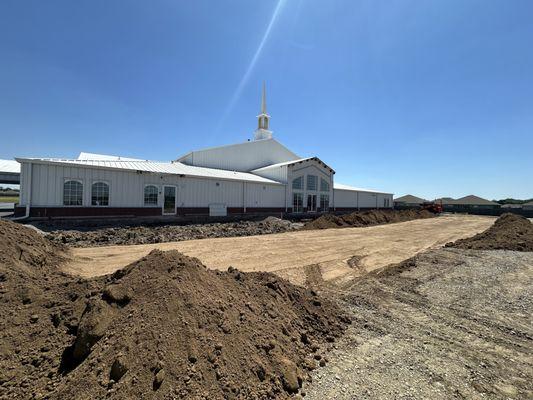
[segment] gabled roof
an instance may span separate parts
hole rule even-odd
[[[247,181],[252,182],[274,184],[281,184],[278,182],[249,173],[191,166],[183,164],[179,162],[136,161],[114,160],[89,160],[67,159],[33,158],[16,158],[20,162],[31,162],[45,164],[63,165],[121,170],[135,171],[164,174],[181,175],[186,176],[230,180]]]
[[[462,205],[494,205],[499,206],[499,203],[493,202],[474,195],[470,195],[462,197],[456,200],[455,200],[453,204]]]
[[[6,160],[0,159],[0,173],[19,174],[20,172],[20,163],[15,160]]]
[[[336,190],[341,190],[352,191],[363,192],[381,194],[392,194],[392,193],[377,191],[369,189],[360,188],[342,184],[335,182],[334,181],[333,188]]]
[[[317,157],[316,156],[314,157],[302,158],[294,160],[283,162],[278,163],[255,169],[255,170],[250,171],[253,172],[251,173],[264,171],[277,168],[280,167],[298,164],[308,161],[312,160],[317,162],[322,165],[333,173],[335,173],[335,171],[321,160]]]
[[[259,168],[282,162],[299,159],[301,158],[273,138],[269,138],[228,145],[207,148],[190,152],[175,160],[186,164],[205,167],[218,168],[247,172]]]
[[[426,200],[415,196],[413,195],[408,194],[394,199],[394,202],[400,202],[412,204],[421,204],[425,202],[426,202]]]

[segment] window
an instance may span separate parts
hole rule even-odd
[[[302,190],[303,188],[303,177],[297,177],[299,178],[295,178],[292,182],[292,187],[293,189]]]
[[[303,194],[301,193],[293,193],[293,212],[302,212],[303,210]]]
[[[145,206],[154,205],[158,205],[158,192],[159,192],[158,188],[154,185],[146,185],[144,189],[144,204]]]
[[[328,211],[329,209],[329,195],[323,194],[321,194],[320,197],[320,210],[323,211]]]
[[[330,188],[330,187],[329,183],[325,180],[321,178],[320,183],[320,191],[327,192],[329,192]]]
[[[109,206],[109,185],[104,182],[96,182],[92,184],[91,195],[91,206]]]
[[[67,180],[64,184],[64,193],[63,204],[67,206],[81,206],[83,202],[83,186],[80,181],[72,180]]]
[[[314,175],[307,175],[307,190],[315,191],[317,190],[318,182],[318,177]]]

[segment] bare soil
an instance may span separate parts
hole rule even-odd
[[[245,221],[218,223],[178,225],[132,226],[118,226],[105,228],[86,226],[81,225],[75,229],[53,229],[45,236],[53,242],[71,247],[85,247],[161,243],[196,239],[226,237],[235,237],[270,234],[299,230],[304,224],[281,219],[274,217],[268,217],[260,221]],[[36,225],[49,231],[50,227],[40,224]]]
[[[501,249],[533,252],[533,225],[530,220],[522,216],[510,213],[506,213],[499,217],[492,227],[487,230],[472,237],[459,240],[454,243],[447,244],[448,247],[483,250],[497,249]]]
[[[303,229],[309,230],[314,229],[347,228],[345,227],[360,227],[392,223],[403,222],[418,219],[435,217],[436,215],[426,210],[368,210],[370,211],[355,212],[343,215],[325,214],[312,221],[306,223]]]
[[[263,271],[272,272],[299,285],[304,285],[307,278],[306,272],[307,266],[316,265],[325,280],[339,282],[352,279],[375,269],[403,261],[426,249],[440,247],[449,242],[474,235],[490,227],[496,218],[492,217],[461,215],[447,215],[434,218],[420,219],[405,222],[357,228],[309,230],[257,236],[229,238],[214,238],[166,243],[125,246],[112,246],[72,249],[73,260],[62,267],[67,272],[85,277],[97,276],[111,273],[146,255],[154,249],[166,250],[177,250],[189,256],[199,258],[205,266],[224,270],[231,266],[243,271]],[[355,256],[359,260],[357,264],[347,262]]]
[[[299,391],[309,372],[317,367],[313,355],[324,353],[327,344],[335,341],[350,321],[334,302],[312,290],[296,286],[270,273],[243,273],[234,269],[223,272],[206,269],[199,261],[176,252],[154,252],[110,276],[87,280],[64,275],[56,267],[63,259],[62,250],[32,230],[10,222],[0,221],[2,254],[0,266],[0,398],[96,399],[167,398],[286,398]]]
[[[152,245],[70,249],[50,242],[35,231],[10,222],[0,220],[0,398],[98,399],[167,398],[281,399],[306,395],[305,399],[402,398],[427,398],[518,399],[533,398],[533,252],[501,250],[485,251],[455,248],[435,249],[448,242],[486,230],[476,241],[478,247],[500,243],[504,249],[514,247],[516,241],[505,239],[516,229],[522,233],[523,221],[512,221],[503,215],[492,227],[494,219],[470,216],[447,216],[372,227],[304,231],[254,237],[210,239]],[[122,249],[137,260],[109,275],[86,279],[60,272],[75,265],[100,273],[106,268],[93,266],[107,257],[109,264],[117,260],[109,250]],[[175,251],[162,252],[153,246],[179,247],[200,254],[202,261]],[[74,252],[94,250],[101,258],[82,258]],[[223,264],[245,265],[251,259],[250,273]],[[280,277],[285,275],[301,282],[305,288]],[[531,231],[517,237],[529,244]],[[397,259],[396,265],[388,266],[382,262]]]

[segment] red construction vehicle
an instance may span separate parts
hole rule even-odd
[[[439,214],[443,212],[442,202],[430,201],[428,201],[421,204],[421,209],[427,210],[435,214]]]

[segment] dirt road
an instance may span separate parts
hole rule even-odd
[[[168,250],[175,249],[187,255],[197,257],[208,267],[224,269],[230,266],[246,271],[270,271],[288,279],[297,284],[304,284],[307,278],[313,280],[313,266],[318,264],[323,280],[342,280],[361,275],[371,270],[402,261],[425,249],[441,246],[448,242],[473,235],[488,228],[495,219],[490,217],[449,215],[435,218],[362,228],[351,228],[290,232],[278,234],[242,237],[206,239],[154,244],[84,248],[72,249],[74,260],[63,267],[66,272],[86,277],[108,274],[144,256],[154,249]]]
[[[367,275],[355,281],[341,296],[346,306],[353,311],[353,323],[341,340],[335,343],[333,351],[327,354],[328,365],[313,372],[312,383],[304,387],[305,399],[315,400],[328,399],[533,399],[533,359],[532,355],[533,331],[531,316],[533,301],[533,252],[493,251],[479,251],[452,249],[438,249],[422,254],[403,268],[391,268],[384,273]]]

